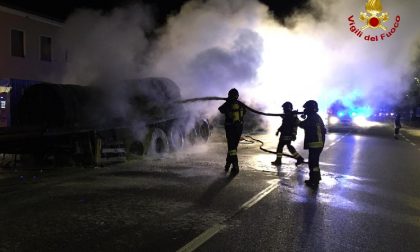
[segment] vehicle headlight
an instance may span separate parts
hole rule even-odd
[[[332,116],[333,117],[329,117],[329,124],[334,125],[338,123],[339,123],[340,119],[339,121],[339,118]]]
[[[362,116],[358,116],[353,118],[353,123],[357,125],[358,126],[363,127],[367,126],[368,122],[369,121],[365,118],[367,117]]]

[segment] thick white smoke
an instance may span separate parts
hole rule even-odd
[[[308,99],[318,100],[323,110],[336,99],[351,94],[360,96],[372,105],[397,101],[407,88],[420,34],[418,26],[420,18],[417,12],[420,8],[420,1],[414,0],[398,1],[382,0],[383,11],[389,13],[390,20],[383,24],[391,29],[398,14],[401,18],[398,27],[392,37],[376,42],[368,42],[351,32],[348,18],[353,15],[358,27],[364,26],[358,18],[361,11],[365,12],[365,1],[329,0],[314,0],[310,2],[312,11],[299,12],[287,19],[287,26],[279,24],[269,12],[268,7],[255,0],[210,0],[206,1],[190,1],[184,5],[179,13],[168,18],[167,25],[159,30],[158,37],[151,45],[145,36],[152,28],[152,22],[143,7],[120,9],[106,15],[91,11],[79,11],[66,22],[64,38],[74,38],[68,41],[70,52],[69,66],[65,82],[91,82],[116,76],[123,78],[158,76],[170,77],[179,85],[185,98],[201,96],[226,96],[227,91],[233,87],[238,88],[245,103],[253,101],[264,104],[269,112],[281,112],[281,104],[286,100],[291,101],[298,109]],[[382,31],[367,29],[364,34],[380,34]]]
[[[103,82],[109,84],[122,79],[131,79],[139,76],[141,64],[145,61],[147,49],[149,42],[146,36],[154,27],[153,19],[150,15],[148,8],[142,5],[135,5],[123,8],[117,8],[108,13],[92,10],[78,10],[66,20],[63,30],[60,37],[62,46],[67,49],[68,54],[67,67],[63,79],[64,83],[86,84],[99,83]]]
[[[383,41],[370,42],[351,34],[348,18],[353,15],[359,28],[364,25],[358,20],[359,12],[364,11],[365,1],[329,1],[315,0],[311,2],[315,14],[306,12],[298,13],[286,21],[292,28],[280,25],[268,12],[267,7],[255,1],[231,1],[213,0],[204,2],[188,2],[177,16],[171,17],[158,46],[156,58],[151,73],[168,75],[181,83],[185,83],[184,91],[186,95],[206,95],[210,94],[225,95],[230,87],[238,86],[245,92],[247,97],[265,103],[271,111],[279,111],[283,102],[289,99],[299,108],[307,99],[317,99],[324,108],[336,99],[349,94],[361,96],[369,105],[377,105],[383,102],[389,103],[398,99],[409,83],[405,77],[410,73],[414,45],[419,38],[418,24],[420,19],[417,13],[420,6],[420,1],[382,1],[383,7],[390,15],[390,20],[384,24],[391,29],[398,14],[401,18],[400,25],[393,36]],[[236,54],[236,49],[241,43],[244,49],[242,54]],[[365,33],[378,34],[382,33],[368,29]],[[240,37],[245,33],[253,36]],[[231,62],[237,62],[242,68]]]

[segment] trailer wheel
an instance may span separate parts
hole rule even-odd
[[[198,132],[198,136],[200,140],[200,141],[207,142],[209,137],[210,137],[210,129],[209,124],[206,120],[202,120],[197,124],[196,128],[197,134]]]
[[[169,143],[168,138],[165,132],[162,130],[158,128],[154,128],[151,133],[150,138],[149,145],[147,153],[149,155],[153,155],[165,153],[169,152]]]
[[[178,150],[182,149],[184,145],[184,134],[181,128],[176,126],[175,126],[171,128],[169,132],[169,142],[171,150],[175,151]]]
[[[188,134],[188,139],[189,143],[193,145],[197,143],[198,133],[196,129],[197,128],[192,128]]]
[[[133,141],[135,142],[132,142],[129,148],[129,152],[136,155],[140,155],[139,156],[144,154],[144,147],[142,143],[143,142],[137,141]]]

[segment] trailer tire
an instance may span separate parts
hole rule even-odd
[[[200,120],[196,126],[196,130],[198,137],[201,143],[202,142],[207,142],[210,136],[210,128],[209,124],[206,119],[205,121],[204,119],[202,120]]]
[[[155,155],[169,152],[169,143],[168,138],[165,132],[161,129],[157,128],[153,128],[150,134],[149,143],[147,150],[147,154],[150,155]]]
[[[191,145],[193,145],[197,143],[198,133],[196,129],[197,128],[192,128],[188,134],[188,140]]]
[[[184,142],[185,136],[184,138],[184,133],[181,127],[173,126],[169,131],[169,144],[172,151],[174,151],[181,150],[184,146]]]
[[[129,152],[132,154],[138,155],[140,156],[144,154],[144,147],[141,141],[135,141],[131,143],[129,148]]]

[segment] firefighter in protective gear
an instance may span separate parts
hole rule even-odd
[[[401,113],[399,112],[397,112],[394,120],[394,138],[398,140],[400,138],[398,138],[401,126]]]
[[[304,160],[302,157],[291,144],[292,141],[296,140],[297,128],[300,122],[298,118],[297,119],[297,114],[293,112],[293,107],[292,103],[287,101],[282,105],[284,113],[282,117],[283,120],[281,125],[276,132],[276,136],[281,132],[279,141],[276,153],[277,153],[277,157],[275,161],[272,162],[272,164],[277,166],[281,166],[282,162],[283,150],[284,146],[287,146],[288,150],[297,161],[295,165],[303,164]]]
[[[309,100],[303,105],[304,109],[305,120],[300,122],[299,127],[303,128],[305,132],[304,145],[304,149],[309,149],[309,156],[308,160],[309,166],[309,180],[305,180],[305,184],[311,187],[317,187],[321,178],[319,163],[319,158],[324,146],[325,140],[326,129],[323,121],[318,114],[318,106],[317,102],[313,100]]]
[[[227,100],[223,105],[218,108],[220,112],[225,115],[225,129],[228,147],[228,151],[226,159],[225,172],[228,172],[231,165],[233,166],[231,172],[231,173],[235,174],[239,172],[239,169],[237,153],[237,149],[241,136],[243,129],[243,118],[246,112],[245,105],[238,100],[239,96],[239,92],[234,88],[229,91]]]

